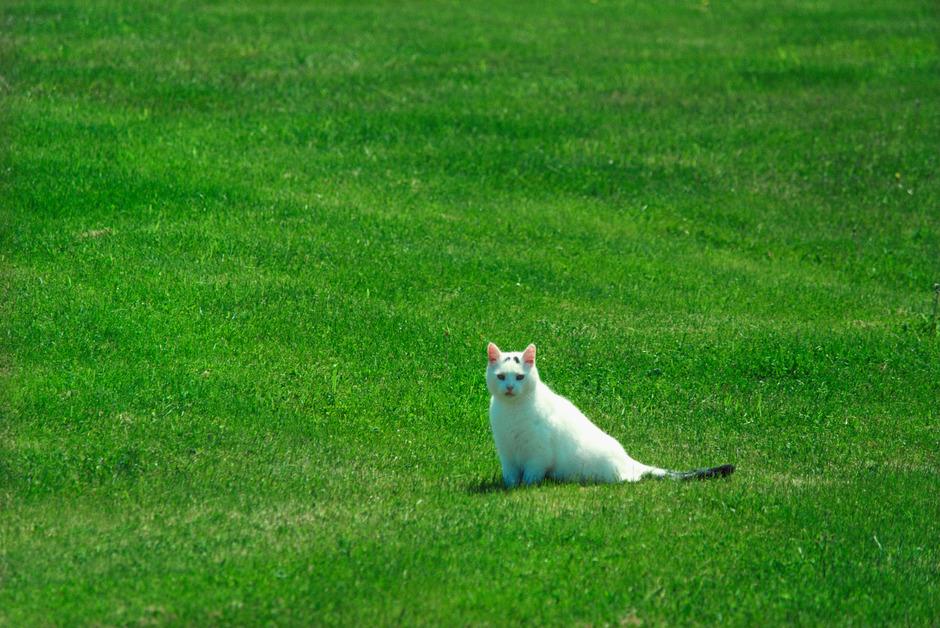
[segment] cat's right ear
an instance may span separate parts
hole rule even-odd
[[[488,360],[489,364],[495,364],[498,360],[501,354],[500,350],[494,343],[490,342],[487,348]]]

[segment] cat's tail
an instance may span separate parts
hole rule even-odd
[[[676,471],[664,469],[653,468],[647,473],[647,477],[651,477],[661,479],[670,479],[683,481],[688,480],[698,480],[725,477],[731,475],[735,470],[735,466],[731,464],[725,464],[719,466],[695,469],[687,471]]]

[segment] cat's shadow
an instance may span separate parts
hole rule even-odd
[[[505,486],[501,476],[496,475],[491,477],[469,482],[466,486],[466,491],[471,494],[482,495],[496,493],[507,493],[514,490],[533,490],[564,486],[565,483],[560,482],[550,479],[546,479],[536,485],[528,486],[523,486],[510,489]]]
[[[466,491],[471,494],[486,494],[502,492],[508,492],[500,476],[495,476],[491,477],[469,482],[466,486]]]

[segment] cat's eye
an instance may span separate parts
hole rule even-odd
[[[525,376],[521,374],[517,374],[516,376],[516,380],[519,381],[523,380]]]
[[[497,378],[502,381],[503,380],[505,380],[505,374],[500,373],[500,374],[497,375]]]

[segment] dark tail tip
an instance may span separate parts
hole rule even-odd
[[[704,479],[724,477],[731,475],[735,470],[735,466],[731,464],[727,464],[704,469],[696,476],[700,479]]]

